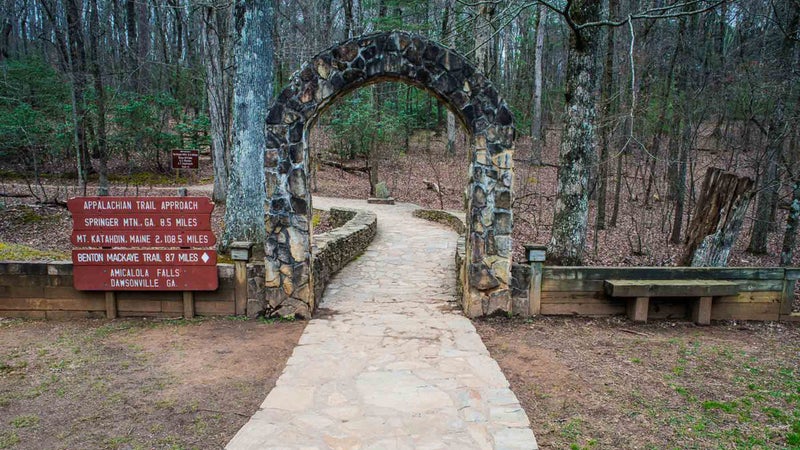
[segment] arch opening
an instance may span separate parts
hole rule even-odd
[[[322,113],[338,98],[366,85],[388,81],[398,81],[418,87],[435,96],[460,120],[469,137],[469,163],[467,187],[465,257],[460,271],[463,295],[461,302],[464,312],[471,317],[511,311],[510,275],[511,269],[512,194],[514,131],[512,114],[493,86],[464,56],[431,40],[405,32],[382,32],[354,38],[327,49],[302,65],[268,111],[266,122],[265,170],[268,205],[266,213],[267,239],[265,245],[265,305],[282,315],[311,316],[317,303],[314,293],[311,217],[313,211],[309,175],[309,130]]]

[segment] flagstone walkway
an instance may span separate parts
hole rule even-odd
[[[529,449],[538,448],[528,419],[496,362],[492,359],[471,322],[458,311],[455,301],[454,256],[457,234],[442,226],[411,217],[411,205],[381,206],[359,201],[314,197],[314,207],[345,206],[376,211],[378,218],[378,235],[365,253],[338,273],[327,287],[317,317],[310,321],[276,385],[253,416],[228,444],[227,449]]]

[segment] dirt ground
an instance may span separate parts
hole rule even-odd
[[[795,324],[761,323],[722,323],[707,327],[698,327],[688,322],[656,322],[644,325],[634,325],[621,318],[592,319],[547,317],[528,320],[499,318],[477,321],[475,325],[492,355],[498,362],[530,418],[539,444],[544,449],[800,449],[800,326]]]
[[[230,319],[210,319],[163,321],[136,319],[129,320],[33,321],[0,319],[0,449],[199,449],[222,448],[257,409],[282,371],[305,326],[305,322],[271,322]]]

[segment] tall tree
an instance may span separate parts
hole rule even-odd
[[[540,5],[536,8],[534,21],[535,39],[533,69],[533,87],[532,102],[531,123],[532,163],[536,164],[540,164],[541,160],[544,132],[543,127],[542,94],[542,70],[544,42],[546,15],[546,9]]]
[[[80,187],[85,195],[86,191],[89,169],[89,160],[88,156],[85,97],[86,85],[86,54],[84,42],[82,18],[82,5],[78,5],[78,0],[65,0],[65,6],[67,22],[67,33],[69,50],[67,54],[68,58],[72,83],[72,110],[74,129],[74,141],[76,148]]]
[[[225,202],[227,198],[230,136],[231,105],[233,92],[229,70],[231,63],[230,29],[231,25],[231,8],[227,0],[213,0],[202,6],[202,36],[206,75],[206,88],[211,134],[211,145],[214,180],[212,197],[215,202]]]
[[[105,90],[103,81],[98,42],[100,38],[99,13],[97,0],[90,0],[90,18],[89,31],[91,63],[91,68],[95,93],[95,103],[97,119],[96,129],[97,137],[96,147],[92,156],[98,160],[98,172],[99,178],[98,195],[108,195],[109,191],[108,170],[108,152],[106,122],[106,109]]]
[[[235,71],[233,83],[233,134],[225,219],[226,230],[222,242],[224,247],[234,240],[242,240],[263,243],[265,239],[264,207],[266,200],[264,165],[264,150],[266,146],[264,130],[265,116],[272,97],[274,46],[272,39],[272,28],[274,24],[274,14],[271,2],[255,0],[236,0],[234,7],[235,43],[234,47]]]
[[[563,265],[578,265],[582,263],[586,237],[589,205],[588,182],[591,168],[596,158],[594,147],[595,135],[595,102],[597,34],[598,27],[580,27],[584,24],[599,21],[601,0],[578,0],[570,3],[565,15],[570,31],[565,93],[565,120],[559,152],[558,181],[552,235],[548,248],[548,259],[552,262]]]
[[[604,121],[601,129],[600,166],[598,177],[596,222],[596,229],[601,230],[606,228],[606,205],[609,161],[611,154],[612,130],[614,129],[613,118],[616,112],[616,96],[612,95],[612,91],[614,84],[614,28],[607,28],[606,33],[606,49],[601,86],[601,102]],[[617,16],[618,0],[608,0],[609,15]]]

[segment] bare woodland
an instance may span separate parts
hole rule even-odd
[[[57,204],[65,199],[42,187],[57,180],[89,194],[106,194],[123,175],[128,181],[143,172],[168,173],[171,148],[199,148],[213,159],[214,200],[227,203],[225,241],[260,238],[263,206],[263,154],[259,154],[263,117],[272,99],[304,61],[333,44],[371,31],[401,29],[425,35],[465,54],[492,80],[514,112],[517,131],[515,221],[548,245],[551,263],[585,264],[599,234],[624,227],[631,254],[659,245],[681,248],[666,264],[725,265],[735,244],[744,238],[749,254],[779,253],[781,265],[797,265],[796,246],[800,209],[800,0],[697,0],[666,2],[650,0],[492,1],[442,0],[276,0],[264,3],[251,0],[1,0],[0,9],[0,168],[4,181],[24,184],[38,203]],[[463,185],[447,186],[447,173],[461,170],[451,163],[467,159],[454,115],[422,90],[407,85],[381,84],[365,87],[340,99],[314,126],[313,170],[335,171],[364,180],[365,192],[349,192],[365,198],[395,175],[399,158],[417,158],[431,175],[412,189],[433,193],[436,207],[459,207]],[[542,222],[542,184],[532,178],[546,170],[554,183],[551,217]],[[659,219],[658,230],[643,230],[647,223],[626,212],[625,205]],[[717,168],[726,180],[747,179],[738,184],[704,182],[708,168]],[[431,134],[444,141],[441,151],[420,143]],[[713,259],[694,253],[712,246]]]

